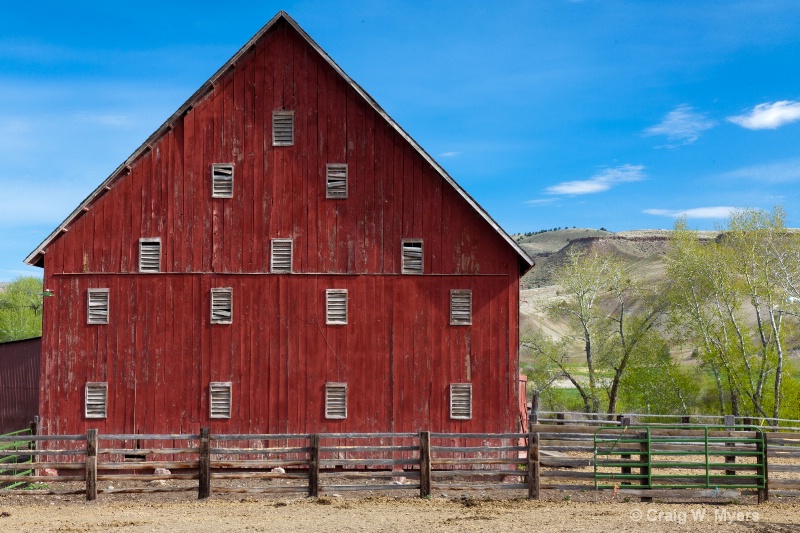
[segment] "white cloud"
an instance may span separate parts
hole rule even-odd
[[[643,132],[647,136],[666,136],[669,141],[677,144],[666,145],[671,148],[680,145],[684,145],[694,143],[703,132],[714,127],[716,122],[707,118],[704,114],[695,112],[693,108],[686,104],[681,104],[667,114],[661,123],[648,128]]]
[[[727,218],[730,214],[738,209],[737,207],[723,206],[716,206],[714,207],[704,207],[682,210],[650,209],[645,209],[643,213],[651,215],[668,217],[673,218],[686,217],[690,219],[703,218]]]
[[[583,180],[564,182],[546,188],[545,192],[549,194],[568,195],[576,195],[597,193],[605,191],[620,183],[641,181],[644,177],[644,165],[634,165],[626,164],[618,167],[603,170],[588,180]]]
[[[781,126],[800,120],[800,102],[784,100],[772,103],[757,104],[749,114],[728,117],[729,121],[747,129],[753,130],[768,129],[775,129]]]
[[[543,199],[536,199],[528,200],[524,202],[527,205],[542,205],[554,203],[557,200],[554,198],[545,198]]]
[[[440,154],[440,157],[454,157],[460,155],[460,152],[456,151],[447,151],[449,152],[444,152]]]
[[[740,168],[722,175],[725,178],[755,180],[764,183],[790,183],[800,181],[800,158],[795,158],[766,164]]]
[[[112,127],[129,126],[132,122],[128,116],[119,114],[86,113],[80,113],[75,115],[75,119],[84,122]]]

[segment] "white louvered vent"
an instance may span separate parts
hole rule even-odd
[[[402,274],[423,274],[423,240],[412,240],[408,239],[402,241]]]
[[[161,268],[161,242],[159,238],[142,238],[139,242],[139,272],[160,272]]]
[[[347,383],[326,383],[325,394],[325,415],[326,419],[347,419]]]
[[[294,111],[273,111],[273,146],[291,146],[294,142]]]
[[[343,199],[348,197],[348,188],[347,179],[348,173],[347,164],[328,164],[326,167],[326,198],[335,199]]]
[[[348,318],[348,291],[345,289],[328,289],[326,292],[326,324],[333,325],[342,325],[347,324]]]
[[[275,273],[292,272],[292,239],[273,239],[271,242],[271,259],[270,268],[271,272]]]
[[[232,288],[213,288],[211,291],[211,323],[216,324],[232,324]]]
[[[468,383],[452,383],[450,386],[450,419],[456,419],[467,420],[472,418],[472,385]]]
[[[210,418],[231,418],[232,386],[232,382],[211,382],[209,386],[209,395],[210,399],[209,406],[210,411],[209,414]]]
[[[85,417],[97,419],[100,418],[107,418],[107,382],[87,382],[85,388]]]
[[[472,321],[472,290],[450,290],[450,325],[471,325]]]
[[[87,324],[108,324],[109,316],[109,289],[105,288],[87,289]]]
[[[234,165],[230,163],[224,164],[212,164],[212,197],[217,198],[233,198]]]

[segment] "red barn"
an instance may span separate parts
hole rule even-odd
[[[288,16],[281,11],[109,177],[25,260],[44,269],[44,285],[55,294],[44,305],[40,426],[46,434],[77,433],[94,426],[104,433],[194,432],[207,425],[215,432],[257,433],[331,431],[506,431],[516,428],[518,417],[518,317],[520,276],[533,264],[530,258],[432,158]]]
[[[0,435],[29,428],[38,412],[41,351],[41,337],[30,339],[0,343]]]

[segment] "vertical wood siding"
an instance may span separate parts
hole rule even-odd
[[[517,401],[519,268],[517,254],[476,211],[287,23],[279,21],[216,85],[94,202],[45,251],[45,285],[56,294],[46,302],[42,408],[43,425],[49,433],[82,431],[89,426],[112,432],[195,431],[202,423],[223,431],[388,431],[445,430],[506,431],[514,428]],[[109,417],[105,420],[83,420],[83,384],[87,381],[109,381]],[[474,416],[471,421],[450,421],[448,390],[451,382],[473,382]],[[233,418],[208,420],[208,382],[233,382]],[[348,382],[348,419],[327,421],[324,417],[324,382]],[[110,316],[107,327],[85,324],[86,288],[109,288]],[[473,289],[473,326],[449,326],[449,289]],[[210,288],[232,286],[234,305],[232,325],[209,324]],[[342,326],[325,325],[325,290],[329,288],[349,289],[349,324]],[[400,275],[402,238],[423,238],[425,276]],[[159,237],[162,244],[162,274],[138,274],[138,242],[142,238]],[[270,238],[292,238],[294,247],[293,274],[270,274]],[[272,147],[272,111],[282,109],[295,111],[295,145]],[[325,169],[328,162],[348,164],[348,199],[325,199]],[[211,198],[211,164],[234,163],[234,190],[232,199]]]
[[[39,403],[39,386],[42,343],[41,337],[19,341],[0,343],[0,434],[7,433],[28,428],[34,417],[38,415]]]

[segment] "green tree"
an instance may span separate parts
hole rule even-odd
[[[790,290],[796,267],[788,263],[797,250],[797,236],[784,227],[782,210],[777,208],[771,212],[759,210],[742,210],[731,215],[719,238],[711,242],[702,242],[696,233],[688,229],[685,220],[677,222],[668,257],[668,274],[671,291],[671,321],[673,338],[692,347],[704,367],[712,376],[717,390],[719,413],[726,413],[729,401],[732,414],[750,414],[778,418],[781,409],[785,335],[783,307]]]
[[[615,414],[620,395],[620,387],[631,363],[645,352],[649,339],[658,334],[654,326],[666,307],[660,304],[655,291],[646,289],[639,281],[631,278],[624,264],[611,254],[587,253],[574,250],[568,251],[566,264],[556,280],[561,289],[559,300],[549,306],[548,311],[552,316],[566,320],[570,331],[560,339],[555,340],[538,333],[528,333],[522,342],[533,353],[535,370],[533,379],[537,387],[548,386],[558,379],[567,379],[579,394],[585,411],[589,413],[607,412]],[[580,346],[580,364],[575,364],[572,356],[574,346]]]
[[[41,336],[42,328],[42,310],[43,292],[42,281],[35,277],[20,277],[6,286],[0,294],[0,342],[19,340]]]
[[[625,412],[661,414],[686,414],[692,412],[697,404],[702,383],[697,378],[696,368],[690,365],[681,364],[673,358],[666,340],[660,337],[651,337],[647,348],[643,349],[639,357],[634,358],[623,378],[620,388],[620,404]]]

